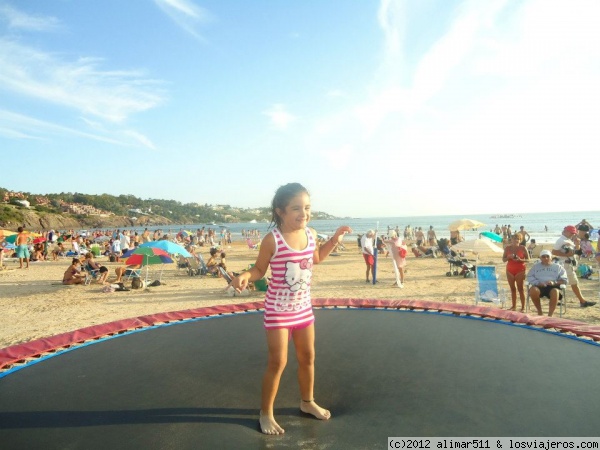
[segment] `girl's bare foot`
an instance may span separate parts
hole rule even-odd
[[[283,428],[281,428],[275,420],[273,414],[263,414],[262,409],[260,412],[259,421],[262,433],[269,435],[275,435],[282,434],[285,432]]]
[[[318,419],[322,420],[326,420],[330,419],[331,415],[330,411],[320,407],[313,400],[309,401],[302,400],[300,406],[301,411],[308,414],[312,415]]]

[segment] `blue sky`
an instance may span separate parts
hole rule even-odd
[[[600,95],[600,2],[593,0],[479,0],[247,1],[154,0],[0,0],[0,146],[2,158],[1,187],[38,193],[74,192],[119,194],[244,207],[268,206],[276,187],[291,181],[300,181],[311,191],[313,208],[341,216],[361,217],[591,210],[597,208]]]

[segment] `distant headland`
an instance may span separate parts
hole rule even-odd
[[[94,195],[80,193],[36,194],[25,192],[16,192],[0,187],[0,227],[11,229],[21,226],[34,230],[135,227],[178,225],[201,223],[221,223],[258,222],[271,221],[270,207],[252,208],[241,208],[228,205],[219,205],[191,203],[184,204],[174,200],[150,199],[143,200],[132,195],[113,196],[108,194]],[[313,219],[338,219],[326,213],[313,211]]]

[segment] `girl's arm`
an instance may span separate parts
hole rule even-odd
[[[253,267],[237,276],[233,278],[231,285],[239,292],[247,288],[249,282],[259,280],[263,278],[268,268],[271,259],[275,252],[275,241],[272,233],[268,233],[262,241],[256,261]]]
[[[323,244],[318,247],[315,251],[313,257],[313,263],[317,264],[322,261],[332,252],[336,245],[342,241],[345,234],[352,232],[351,228],[347,226],[342,226],[337,229],[333,237]],[[317,240],[317,234],[315,230],[310,229],[316,242]]]

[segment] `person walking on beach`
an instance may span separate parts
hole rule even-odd
[[[511,236],[511,243],[505,248],[503,256],[503,261],[507,263],[506,268],[506,274],[511,292],[512,307],[509,310],[516,311],[516,297],[518,289],[521,305],[521,313],[525,308],[525,301],[524,282],[526,274],[526,263],[529,259],[529,253],[526,247],[521,244],[523,238],[520,235],[520,233],[516,233]]]
[[[366,282],[369,283],[370,282],[369,275],[373,273],[374,259],[374,249],[373,238],[374,234],[375,234],[373,230],[368,230],[365,234],[361,239],[361,248],[362,252],[366,265]]]
[[[313,265],[323,261],[342,240],[344,235],[352,231],[348,226],[339,227],[332,238],[318,247],[316,231],[308,226],[311,215],[310,197],[305,187],[298,183],[290,183],[278,188],[272,202],[272,229],[262,240],[255,266],[233,278],[231,284],[237,292],[242,292],[250,282],[262,279],[270,264],[272,276],[265,298],[264,324],[268,350],[268,361],[262,384],[262,396],[259,422],[262,433],[271,435],[284,433],[284,429],[274,419],[274,404],[282,374],[286,364],[289,337],[293,338],[298,362],[298,378],[301,399],[300,410],[322,420],[329,420],[331,413],[317,404],[314,398],[314,376],[315,342],[314,321],[310,292]]]
[[[28,247],[28,236],[25,232],[23,227],[18,227],[18,234],[15,242],[16,248],[16,255],[19,260],[19,269],[23,269],[23,264],[25,261],[25,268],[29,269],[29,265],[30,253]]]
[[[408,249],[404,242],[399,237],[395,231],[392,231],[390,240],[384,242],[390,246],[390,251],[393,258],[398,269],[398,273],[400,281],[398,287],[403,289],[404,285],[404,276],[406,264],[406,257]]]
[[[530,237],[529,233],[525,230],[524,226],[520,226],[520,231],[517,233],[521,235],[521,240],[520,245],[526,246],[531,237]]]
[[[436,233],[433,228],[434,227],[430,225],[430,227],[427,233],[427,237],[429,246],[437,246],[437,237]]]
[[[596,302],[586,301],[581,292],[578,284],[578,280],[575,269],[577,262],[575,255],[581,252],[579,248],[581,243],[577,235],[577,231],[576,227],[572,225],[568,225],[563,230],[562,234],[556,242],[552,251],[552,255],[558,259],[558,263],[565,268],[566,273],[573,292],[579,300],[581,307],[587,307],[594,306]]]

